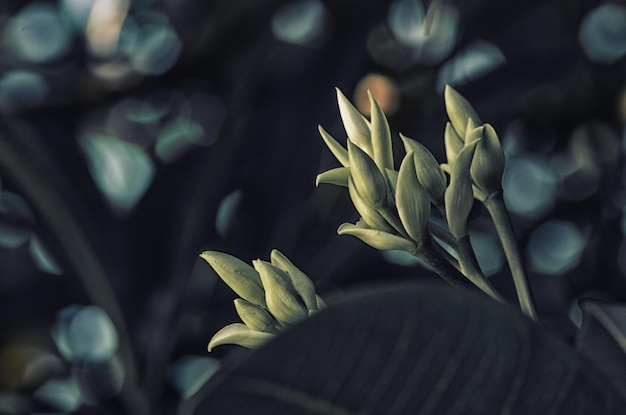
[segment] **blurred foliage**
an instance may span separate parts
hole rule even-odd
[[[340,189],[314,186],[315,174],[335,166],[316,132],[321,123],[336,137],[342,136],[333,87],[338,86],[363,103],[369,87],[390,116],[391,128],[419,139],[443,161],[443,84],[454,84],[501,133],[508,159],[504,191],[527,259],[540,315],[546,328],[573,342],[577,299],[589,296],[626,302],[626,172],[624,164],[624,134],[626,122],[626,4],[622,1],[435,1],[396,0],[390,4],[376,1],[132,0],[60,0],[56,1],[3,1],[0,8],[0,271],[0,412],[168,413],[215,371],[219,359],[236,358],[241,350],[225,348],[207,356],[206,342],[217,329],[235,320],[231,294],[196,255],[207,249],[230,252],[246,261],[265,256],[278,247],[312,278],[322,296],[364,282],[418,278],[436,280],[426,269],[399,256],[376,253],[354,239],[336,236],[336,226],[355,213]],[[504,274],[501,251],[493,249],[494,231],[476,215],[469,226],[481,263],[496,286],[513,299],[513,290]]]

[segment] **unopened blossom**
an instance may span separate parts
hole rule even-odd
[[[371,121],[362,115],[350,102],[341,91],[337,89],[337,99],[341,117],[347,136],[345,148],[323,128],[319,127],[320,134],[325,143],[342,166],[322,173],[317,176],[316,184],[325,183],[345,186],[360,218],[357,224],[344,223],[338,228],[338,233],[351,235],[378,249],[401,249],[415,254],[419,242],[427,236],[427,222],[430,211],[431,191],[434,199],[443,204],[443,191],[445,187],[445,178],[434,158],[428,159],[429,167],[435,167],[439,173],[426,173],[422,175],[427,184],[426,190],[418,177],[418,171],[425,166],[416,166],[425,156],[426,149],[411,150],[410,146],[417,145],[405,137],[411,157],[402,161],[400,168],[401,174],[395,169],[393,157],[391,133],[387,118],[374,98],[369,93]],[[437,179],[444,180],[443,189],[441,183],[436,183]]]
[[[451,165],[455,162],[457,155],[465,145],[479,139],[470,169],[470,173],[474,190],[474,195],[477,199],[484,200],[492,194],[501,193],[502,189],[501,183],[504,170],[505,159],[500,141],[493,127],[489,124],[483,124],[471,104],[453,88],[447,85],[444,94],[445,104],[450,122],[446,126],[444,137],[448,166],[443,168],[451,169]]]
[[[323,300],[316,294],[313,282],[285,256],[279,250],[272,250],[269,261],[255,260],[251,266],[231,255],[214,251],[203,252],[200,256],[209,263],[223,281],[241,297],[234,300],[235,308],[242,322],[229,324],[218,331],[211,339],[208,345],[208,351],[221,344],[235,344],[249,348],[258,347],[282,331],[325,306]]]

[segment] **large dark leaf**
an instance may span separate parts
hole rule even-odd
[[[305,321],[253,353],[241,363],[218,373],[180,412],[188,414],[443,414],[622,414],[626,405],[595,370],[574,350],[554,339],[513,309],[495,303],[487,298],[458,289],[412,285],[401,285],[368,290],[351,296]]]
[[[579,304],[582,311],[582,325],[577,337],[577,348],[592,361],[597,368],[609,378],[622,394],[626,398],[626,304],[596,299],[582,299]]]

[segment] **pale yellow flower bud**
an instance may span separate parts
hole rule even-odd
[[[342,121],[347,134],[348,138],[369,155],[373,155],[370,131],[370,123],[352,104],[338,88],[336,88],[338,104]]]
[[[372,96],[368,89],[368,96],[370,101],[371,111],[371,139],[373,150],[373,156],[375,163],[382,173],[387,168],[392,170],[394,166],[391,137],[391,134],[388,122],[384,113]]]
[[[481,124],[480,119],[472,106],[466,99],[450,86],[446,85],[444,93],[444,99],[447,113],[450,120],[459,137],[465,138],[466,134],[466,127],[468,118],[473,120],[476,126]]]
[[[339,235],[351,235],[356,237],[370,246],[376,249],[383,250],[404,250],[414,255],[417,249],[416,246],[413,242],[402,237],[378,230],[366,228],[362,225],[356,224],[344,223],[339,227],[337,231]]]
[[[385,179],[373,160],[360,148],[348,141],[348,151],[351,174],[358,192],[370,207],[378,208],[384,206],[387,200],[388,190]]]
[[[351,173],[350,167],[341,167],[339,168],[335,168],[322,173],[318,174],[316,178],[316,187],[323,183],[331,184],[340,186],[347,187],[348,183],[348,178]]]
[[[498,137],[493,127],[489,124],[485,124],[482,134],[482,140],[478,143],[471,167],[470,172],[475,185],[487,196],[502,190],[502,177],[504,172],[505,160],[504,154]]]
[[[271,251],[270,258],[271,264],[282,270],[288,275],[295,290],[309,310],[317,310],[317,304],[315,286],[309,277],[292,263],[286,256],[276,249]]]
[[[450,231],[455,238],[459,239],[467,234],[467,222],[473,203],[474,198],[470,173],[470,167],[476,147],[477,141],[474,141],[463,148],[459,153],[456,161],[451,167],[451,173],[450,184],[447,189],[445,194],[446,216]]]
[[[446,154],[447,162],[446,170],[449,174],[451,165],[456,161],[457,155],[464,146],[464,140],[459,136],[450,122],[447,122],[444,132],[444,142]]]
[[[396,204],[399,217],[404,228],[410,237],[417,242],[423,241],[428,234],[427,224],[430,211],[430,202],[428,194],[418,179],[416,172],[415,160],[413,151],[410,151],[404,158],[401,164],[398,177],[396,196]],[[435,167],[439,170],[437,163]]]
[[[208,346],[208,351],[210,352],[217,346],[225,344],[234,344],[249,348],[257,348],[272,338],[274,334],[253,330],[244,324],[240,323],[233,323],[222,328],[210,339]]]
[[[239,316],[244,323],[253,330],[272,333],[276,331],[274,324],[275,322],[271,315],[265,309],[240,298],[234,300],[235,308]]]
[[[360,195],[357,190],[352,177],[348,178],[348,184],[349,194],[355,208],[365,223],[371,228],[393,233],[394,232],[393,228],[389,225],[381,214],[374,208],[367,203]]]
[[[465,145],[472,143],[482,137],[484,129],[484,125],[476,125],[473,119],[469,118],[467,121],[464,140]]]
[[[430,199],[437,207],[442,207],[445,190],[447,186],[447,181],[444,173],[439,164],[431,152],[424,146],[420,143],[401,134],[399,134],[404,144],[407,153],[412,151],[414,154],[415,169],[419,182],[427,192]]]
[[[301,301],[289,277],[286,273],[270,263],[260,260],[255,260],[252,265],[259,273],[265,292],[267,308],[272,315],[281,323],[289,325],[295,323],[309,315],[305,306]]]
[[[347,150],[336,140],[320,125],[318,125],[318,130],[323,140],[332,153],[342,165],[342,166],[347,167],[349,166],[348,161],[348,157]]]
[[[213,251],[206,251],[199,256],[207,261],[223,281],[237,294],[242,298],[258,306],[265,307],[265,295],[259,273],[254,268],[235,257],[224,253]]]

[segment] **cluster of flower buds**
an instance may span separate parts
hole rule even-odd
[[[467,234],[466,224],[473,202],[474,197],[482,202],[494,195],[500,195],[502,191],[502,179],[505,161],[504,154],[498,137],[493,127],[489,124],[482,124],[475,110],[468,101],[450,86],[446,86],[444,94],[446,110],[450,120],[446,125],[444,135],[447,163],[441,166],[450,174],[451,182],[446,197],[446,204],[448,208],[446,215],[451,232],[456,238],[460,238]]]
[[[319,131],[324,141],[343,167],[332,169],[317,176],[316,184],[327,183],[348,187],[350,197],[360,217],[356,224],[344,223],[338,229],[339,234],[353,235],[373,247],[382,250],[403,250],[415,255],[421,242],[428,237],[428,219],[432,203],[439,208],[443,208],[444,193],[446,188],[446,178],[433,155],[419,143],[407,137],[401,136],[407,152],[397,172],[394,168],[390,129],[386,117],[375,100],[369,95],[371,110],[371,121],[364,117],[349,101],[338,88],[337,95],[341,117],[348,137],[345,148],[333,137],[320,126]]]
[[[495,193],[501,193],[502,189],[501,181],[504,170],[505,158],[499,139],[493,127],[489,124],[482,124],[475,110],[468,101],[450,86],[446,86],[444,94],[446,110],[450,120],[446,125],[444,137],[448,166],[452,166],[458,157],[460,150],[478,140],[470,171],[474,194],[478,200],[483,201]]]
[[[252,261],[253,267],[237,258],[221,252],[209,251],[203,252],[200,256],[207,261],[223,281],[240,297],[234,300],[236,310],[243,323],[235,323],[225,326],[214,335],[208,345],[208,351],[221,344],[235,344],[249,348],[255,348],[261,345],[278,333],[325,306],[323,300],[316,294],[313,282],[285,256],[277,250],[273,250],[270,255],[270,263],[259,259]]]
[[[342,166],[319,174],[315,183],[328,183],[347,187],[352,201],[360,217],[356,224],[343,223],[337,233],[353,235],[373,247],[384,250],[395,249],[404,250],[415,255],[421,242],[429,236],[428,221],[432,204],[447,218],[451,234],[457,239],[466,235],[466,223],[475,197],[483,201],[492,194],[501,190],[501,180],[504,167],[504,155],[495,131],[489,124],[482,125],[472,106],[448,85],[445,92],[446,107],[450,120],[445,131],[445,144],[448,163],[440,166],[432,153],[417,141],[400,134],[406,153],[397,172],[394,168],[390,129],[385,115],[370,93],[371,121],[364,117],[337,88],[337,96],[341,118],[347,134],[347,143],[345,149],[339,142],[320,126],[319,131],[325,143]],[[450,175],[449,186],[444,171]]]

